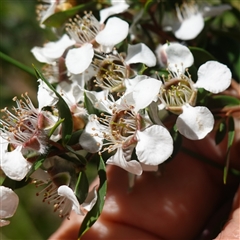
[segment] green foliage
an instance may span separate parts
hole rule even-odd
[[[83,234],[87,232],[92,225],[96,222],[100,215],[102,211],[104,205],[106,193],[107,191],[107,178],[106,173],[105,164],[101,156],[99,157],[98,174],[99,180],[99,184],[97,192],[97,200],[95,204],[92,209],[88,212],[83,221],[79,231],[79,240]]]

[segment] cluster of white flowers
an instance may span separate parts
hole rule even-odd
[[[37,186],[46,185],[38,194],[44,193],[44,200],[54,204],[54,211],[58,211],[61,217],[69,216],[71,208],[79,214],[84,214],[75,195],[76,177],[75,165],[63,159],[66,148],[59,146],[63,133],[58,105],[61,97],[69,108],[73,124],[72,133],[82,131],[76,143],[85,157],[88,153],[109,154],[105,164],[112,164],[120,167],[134,175],[141,175],[143,171],[157,171],[159,165],[170,158],[173,152],[173,140],[169,130],[164,124],[164,115],[173,113],[177,115],[175,124],[178,131],[187,138],[194,140],[203,139],[214,127],[214,117],[209,109],[205,106],[197,106],[198,89],[203,88],[207,91],[215,94],[227,89],[231,81],[231,73],[228,67],[216,61],[209,61],[200,66],[197,72],[197,79],[192,79],[188,69],[194,64],[194,58],[189,48],[178,42],[168,42],[164,44],[156,44],[156,49],[151,49],[143,42],[130,42],[134,37],[134,30],[137,20],[130,27],[128,22],[114,15],[127,11],[130,6],[124,1],[113,1],[111,6],[99,11],[99,21],[92,12],[87,12],[82,16],[77,15],[68,21],[64,32],[57,41],[49,42],[42,47],[34,47],[31,51],[38,61],[45,64],[43,68],[43,74],[49,83],[53,85],[55,90],[51,89],[43,80],[39,79],[38,99],[39,107],[35,108],[27,94],[23,95],[21,99],[13,98],[17,106],[11,112],[6,108],[2,110],[4,115],[0,121],[1,159],[1,169],[8,178],[18,181],[22,180],[28,175]],[[210,16],[210,7],[185,4],[176,8],[178,23],[167,12],[162,22],[166,30],[172,30],[178,40],[187,40],[195,38],[203,28],[205,15]],[[62,11],[72,8],[70,1],[50,1],[45,0],[38,10],[41,26],[45,28],[44,21],[56,12]],[[5,218],[11,217],[15,211],[18,199],[10,189],[2,187],[1,194],[3,213],[0,217]],[[89,211],[96,201],[96,194],[95,189],[81,206]],[[163,76],[156,76],[155,72],[143,75],[144,70],[151,67],[165,69],[167,73]],[[29,176],[30,170],[38,157],[45,155],[44,164]],[[219,13],[228,9],[228,5],[212,9]],[[12,206],[4,206],[6,197],[10,199]],[[95,112],[89,112],[89,103]],[[7,224],[6,220],[2,220],[1,225]]]

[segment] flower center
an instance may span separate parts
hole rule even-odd
[[[0,125],[0,130],[4,138],[10,142],[14,146],[22,145],[25,148],[29,148],[33,150],[39,151],[41,153],[45,152],[46,146],[46,136],[43,130],[39,126],[43,119],[43,115],[39,113],[37,109],[33,105],[26,92],[19,101],[16,97],[12,100],[16,101],[17,107],[13,107],[14,114],[10,112],[6,107],[0,111],[5,114],[0,121],[1,127]]]
[[[111,92],[121,92],[125,90],[124,81],[128,74],[128,72],[127,67],[125,67],[122,61],[116,57],[112,56],[108,56],[107,58],[103,60],[95,59],[93,64],[96,69],[97,67],[97,72],[95,81],[94,82],[96,83],[96,87],[99,87],[103,89],[107,89]]]
[[[101,29],[101,25],[98,21],[92,14],[91,12],[89,13],[85,13],[85,16],[81,18],[81,17],[77,15],[76,18],[72,19],[70,19],[70,22],[66,24],[66,30],[69,34],[76,42],[82,45],[85,43],[94,43],[94,39]]]
[[[181,77],[168,79],[163,85],[160,91],[159,97],[161,101],[169,111],[171,111],[174,113],[178,114],[182,112],[182,106],[187,103],[191,105],[195,105],[197,94],[197,93],[196,89],[194,89],[192,81],[190,78],[183,74],[179,75]]]
[[[178,3],[176,6],[176,11],[177,17],[180,22],[182,22],[186,19],[188,19],[192,17],[192,16],[197,14],[199,13],[198,6],[193,2],[195,1],[188,3],[184,3],[179,7]]]

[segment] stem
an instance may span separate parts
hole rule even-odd
[[[9,63],[10,63],[15,66],[26,72],[35,77],[36,75],[35,76],[35,71],[31,68],[14,59],[5,54],[1,52],[0,53],[0,58],[4,60]]]
[[[206,163],[220,170],[224,171],[224,166],[205,157],[201,156],[190,150],[184,147],[182,147],[181,150],[185,153],[193,157],[195,158],[193,159],[196,159]],[[233,176],[238,176],[239,178],[240,174],[240,171],[234,168],[229,168],[228,170],[230,174],[235,175]]]

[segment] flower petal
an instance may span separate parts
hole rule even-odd
[[[70,39],[68,35],[64,34],[61,39],[55,42],[50,42],[45,44],[44,47],[34,47],[31,51],[36,59],[40,62],[52,64],[54,61],[61,57],[66,49],[71,46],[74,45],[75,41],[71,39]]]
[[[192,16],[188,18],[183,20],[180,25],[181,26],[173,26],[173,31],[175,35],[178,39],[185,40],[190,40],[195,38],[202,30],[204,26],[204,20],[201,14],[199,12],[198,14],[192,15]]]
[[[159,165],[170,157],[173,151],[173,141],[171,136],[167,129],[161,126],[157,125],[152,125],[152,126],[148,128],[143,131],[137,131],[137,136],[138,142],[136,148],[136,153],[140,162],[145,164],[148,165]]]
[[[166,58],[165,61],[165,63],[167,59],[167,64],[170,70],[172,70],[177,67],[175,67],[175,65],[180,66],[185,70],[188,67],[192,66],[194,61],[194,58],[190,50],[185,46],[181,44],[172,42],[174,43],[167,43],[162,46],[162,51],[166,52],[165,53]]]
[[[58,188],[58,195],[65,197],[69,200],[71,201],[72,205],[72,210],[74,210],[77,214],[81,214],[83,215],[82,211],[81,213],[80,205],[72,189],[70,188],[66,185],[63,185]]]
[[[123,149],[122,148],[118,148],[116,153],[108,159],[106,163],[109,164],[118,166],[126,170],[127,171],[136,175],[141,175],[142,173],[142,169],[141,164],[137,161],[136,160],[126,161],[126,159],[124,155]]]
[[[88,43],[86,43],[79,48],[74,48],[69,50],[66,57],[65,62],[67,68],[70,73],[75,74],[79,74],[85,71],[89,66],[91,64],[94,53],[93,47],[92,44]]]
[[[130,45],[129,43],[128,48],[128,53],[125,61],[128,65],[134,63],[142,63],[148,66],[148,67],[152,67],[156,65],[156,58],[154,54],[150,49],[149,47],[142,43],[138,43],[140,44]]]
[[[184,105],[183,108],[183,113],[178,116],[176,123],[179,132],[186,137],[192,140],[197,140],[202,139],[213,129],[214,123],[214,118],[212,114],[209,110],[208,108],[199,106],[197,107],[192,107],[189,105]]]
[[[21,152],[22,146],[18,146],[17,148],[10,152],[7,152],[3,153],[2,159],[1,162],[1,167],[5,174],[10,178],[14,180],[21,181],[26,175],[30,169],[32,165],[31,163],[26,160],[23,156]]]
[[[98,33],[95,39],[101,46],[103,51],[107,53],[107,52],[111,52],[113,47],[117,44],[124,40],[127,36],[128,34],[129,26],[127,22],[122,20],[121,19],[116,17],[113,17],[108,20],[104,29]]]
[[[119,3],[117,3],[110,7],[103,9],[99,11],[100,17],[100,23],[104,23],[105,20],[110,16],[121,13],[125,11],[129,8],[129,5],[124,2],[122,3],[117,2]]]
[[[49,106],[53,106],[58,102],[58,98],[55,93],[51,90],[43,80],[39,79],[38,80],[39,83],[37,96],[38,102],[38,106],[40,111],[43,107]]]
[[[94,115],[90,115],[89,118],[89,120],[83,132],[80,137],[79,142],[80,144],[83,148],[84,149],[91,153],[95,153],[99,151],[102,147],[102,144],[103,138],[99,137],[100,133],[101,125],[96,118],[96,116]]]
[[[18,196],[17,195],[13,190],[9,188],[4,186],[0,186],[0,203],[1,201],[0,208],[0,217],[1,219],[5,218],[9,218],[13,216],[15,213],[18,206],[19,200]],[[0,227],[4,226],[9,224],[10,222],[5,220],[1,220],[0,223]]]
[[[216,61],[209,61],[199,67],[198,72],[198,79],[196,83],[195,82],[195,87],[199,88],[203,88],[213,93],[217,93],[221,92],[225,90],[230,86],[231,82],[232,75],[231,72],[227,66]]]
[[[135,112],[138,112],[139,110],[144,108],[148,106],[151,102],[156,100],[161,86],[162,84],[162,82],[156,79],[152,78],[147,78],[147,79],[140,81],[135,87],[133,91],[133,98],[135,101]]]
[[[85,200],[83,204],[82,202],[82,206],[85,210],[90,211],[95,204],[97,200],[97,194],[96,187],[94,187],[88,194],[86,200]]]

